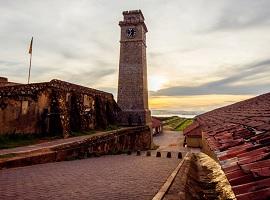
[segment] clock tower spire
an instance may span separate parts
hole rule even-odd
[[[124,20],[119,22],[121,28],[120,51],[119,71],[118,90],[118,95],[117,102],[121,109],[122,110],[119,116],[120,124],[125,125],[133,126],[140,125],[145,125],[150,124],[151,120],[150,112],[148,106],[147,72],[146,53],[146,38],[147,28],[144,21],[144,17],[141,10],[134,10],[130,11],[123,11]]]

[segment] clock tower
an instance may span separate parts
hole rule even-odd
[[[146,38],[147,28],[144,22],[144,17],[141,10],[134,10],[132,11],[123,11],[124,20],[119,22],[121,28],[120,51],[119,71],[118,90],[118,95],[117,102],[121,109],[122,110],[119,115],[119,120],[121,125],[137,126],[138,125],[149,125],[151,122],[151,117],[148,105],[147,71],[146,54]]]

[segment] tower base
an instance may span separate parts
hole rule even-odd
[[[118,116],[118,119],[119,125],[126,126],[136,126],[151,125],[151,114],[150,110],[124,110],[126,111],[121,111]]]

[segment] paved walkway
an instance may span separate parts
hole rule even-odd
[[[55,199],[118,199],[150,199],[154,196],[166,179],[178,164],[179,160],[175,159],[148,157],[144,156],[124,155],[119,155],[115,156],[105,156],[98,158],[93,158],[81,160],[43,164],[25,167],[9,169],[0,171],[0,191],[1,199],[10,200],[19,200],[26,199],[30,200]]]
[[[0,199],[10,200],[16,199],[20,200],[25,199],[31,200],[54,199],[120,199],[151,199],[157,192],[181,160],[175,158],[165,158],[165,155],[158,159],[154,155],[150,157],[144,156],[137,156],[133,155],[128,155],[104,156],[97,158],[93,158],[81,160],[52,163],[9,169],[0,170]],[[179,133],[170,132],[167,132],[154,138],[156,144],[160,145],[160,150],[163,151],[177,150],[179,146],[178,144]]]

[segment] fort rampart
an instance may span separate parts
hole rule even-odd
[[[29,84],[24,84],[1,87],[0,90],[0,134],[30,134],[57,135],[67,136],[72,132],[86,131],[99,128],[105,128],[111,124],[115,124],[119,108],[113,98],[112,94],[89,88],[57,80],[53,80],[49,82]]]
[[[100,133],[95,134],[87,136],[81,136],[81,140],[71,141],[66,143],[62,143],[51,147],[46,147],[38,149],[25,153],[21,152],[18,154],[14,154],[14,157],[4,159],[0,159],[0,168],[9,168],[29,165],[52,162],[77,159],[81,159],[94,156],[99,156],[107,154],[116,154],[125,152],[130,151],[151,149],[151,132],[149,126],[140,126],[142,127],[125,128],[113,131]]]

